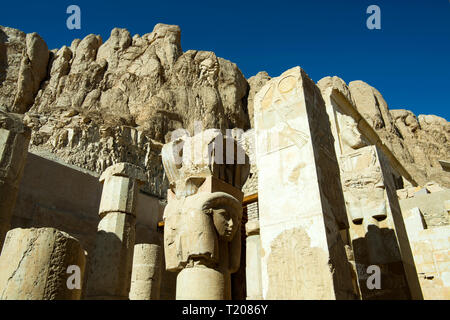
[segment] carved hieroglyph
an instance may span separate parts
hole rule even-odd
[[[65,233],[53,228],[25,229],[17,228],[8,232],[0,260],[0,300],[77,300],[81,297],[85,264],[85,253],[78,240]]]
[[[419,289],[411,251],[394,186],[392,173],[388,162],[377,146],[367,146],[341,156],[341,175],[345,199],[350,221],[350,234],[356,264],[359,265],[358,275],[360,284],[360,289],[364,299],[376,298],[395,299],[409,299],[411,295],[416,299],[420,299],[421,294]],[[377,265],[381,267],[382,275],[382,290],[372,291],[368,290],[365,283],[367,278],[365,270],[370,265]]]
[[[348,224],[339,173],[329,121],[319,89],[299,66],[285,72],[280,76],[269,81],[255,96],[256,155],[259,174],[258,194],[262,251],[262,282],[264,299],[353,299],[351,275],[339,230],[348,228]]]
[[[191,137],[184,137],[165,145],[162,152],[163,162],[171,187],[168,193],[168,202],[164,214],[164,240],[166,269],[170,271],[180,271],[177,278],[177,299],[205,299],[218,300],[231,298],[230,275],[238,270],[240,261],[241,238],[239,233],[242,215],[242,201],[243,195],[240,190],[248,175],[249,169],[248,158],[234,139],[224,136],[218,130],[210,129]],[[239,160],[240,154],[244,157]]]
[[[136,209],[139,187],[146,179],[144,172],[140,167],[127,163],[118,163],[106,169],[99,179],[104,183],[99,213],[101,219],[98,228],[95,248],[90,263],[87,286],[87,299],[128,299],[130,290],[132,269],[133,253],[135,242]]]
[[[10,222],[18,191],[18,187],[21,179],[28,152],[28,147],[30,139],[31,133],[29,129],[23,125],[21,115],[9,113],[0,110],[0,250],[1,250],[5,236],[10,227]]]

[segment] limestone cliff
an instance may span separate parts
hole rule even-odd
[[[171,131],[182,128],[186,129],[192,134],[196,127],[211,128],[251,128],[253,120],[253,97],[271,77],[265,72],[261,72],[247,81],[234,63],[218,57],[213,52],[190,50],[183,53],[180,42],[181,32],[178,26],[158,24],[150,34],[132,36],[126,29],[113,29],[109,39],[104,43],[99,35],[89,35],[83,39],[75,39],[71,45],[49,51],[45,42],[37,33],[26,34],[18,30],[0,26],[0,110],[25,114],[25,123],[33,129],[30,148],[32,152],[76,166],[98,174],[111,164],[125,161],[140,165],[147,169],[149,181],[149,192],[162,197],[164,176],[159,155],[162,144],[168,140]],[[421,185],[433,180],[450,188],[450,174],[443,172],[438,160],[448,160],[450,153],[450,124],[445,119],[434,116],[415,115],[407,110],[390,110],[379,91],[362,81],[353,81],[348,87],[357,109],[374,128],[384,142]]]
[[[36,34],[27,35],[15,29],[0,27],[0,105],[7,110],[26,114],[25,121],[33,130],[30,151],[99,173],[114,163],[127,161],[147,168],[150,185],[150,192],[159,195],[164,175],[159,157],[161,144],[166,142],[171,131],[181,128],[187,129],[192,134],[195,127],[227,129],[236,127],[246,129],[250,127],[247,111],[247,81],[234,63],[218,57],[213,52],[190,50],[183,53],[180,41],[180,30],[178,26],[158,24],[150,34],[132,36],[126,29],[113,29],[110,38],[105,42],[97,35],[89,35],[81,40],[75,39],[69,47],[48,51],[44,41]]]
[[[391,110],[379,91],[366,83],[359,81],[354,81],[349,83],[350,92],[360,113],[376,131],[382,140],[390,149],[420,185],[424,185],[428,182],[435,181],[444,186],[450,187],[450,174],[442,170],[438,160],[446,160],[450,155],[450,123],[444,119],[433,115],[421,115],[417,117],[409,110]]]

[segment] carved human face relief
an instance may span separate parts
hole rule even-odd
[[[208,199],[203,204],[203,212],[211,217],[215,229],[220,240],[223,240],[229,242],[233,239],[239,229],[242,216],[242,207],[239,201],[237,201],[234,197],[220,192],[216,192],[208,195]]]
[[[349,116],[341,114],[341,137],[343,144],[344,152],[347,152],[358,149],[365,146],[363,138],[357,127],[357,124],[353,118]]]
[[[237,230],[238,223],[235,213],[234,215],[230,214],[227,210],[223,209],[218,209],[214,210],[212,209],[212,214],[214,225],[220,238],[228,242],[232,240]]]

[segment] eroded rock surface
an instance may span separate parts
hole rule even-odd
[[[253,76],[248,79],[249,88],[248,101],[248,112],[250,120],[251,126],[254,127],[254,123],[253,119],[254,115],[254,97],[259,90],[271,79],[267,72],[263,71],[262,71]]]
[[[75,39],[70,47],[64,46],[58,50],[48,51],[47,46],[37,34],[26,35],[18,30],[2,27],[0,35],[0,68],[6,71],[6,79],[0,79],[0,103],[15,112],[26,113],[25,121],[33,130],[30,150],[49,158],[56,158],[98,174],[113,163],[128,162],[145,167],[148,173],[151,194],[161,195],[163,172],[159,155],[162,144],[171,138],[167,133],[180,128],[186,129],[192,134],[195,127],[226,129],[236,127],[246,129],[250,127],[247,111],[247,81],[234,63],[218,57],[213,52],[190,50],[183,53],[180,42],[181,31],[178,26],[157,24],[150,34],[132,36],[124,29],[113,28],[110,38],[104,43],[99,35],[89,35],[83,39]]]
[[[6,108],[7,112],[22,113],[27,111],[34,102],[34,98],[40,87],[41,83],[47,75],[47,68],[49,57],[49,52],[46,44],[37,33],[26,34],[18,30],[6,27],[0,26],[0,107]]]
[[[350,92],[358,110],[362,115],[373,127],[384,142],[420,185],[424,185],[428,182],[433,180],[446,187],[450,187],[450,174],[444,172],[438,160],[447,159],[450,154],[450,123],[441,117],[430,115],[421,115],[417,117],[410,111],[402,109],[391,111],[379,91],[362,81],[354,81],[349,83]]]

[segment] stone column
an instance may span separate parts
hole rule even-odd
[[[231,282],[230,275],[239,269],[240,261],[241,237],[239,232],[242,216],[242,205],[243,195],[241,189],[249,173],[248,159],[242,151],[236,141],[229,136],[224,137],[219,130],[210,129],[191,137],[183,137],[165,145],[162,151],[163,164],[170,183],[168,194],[168,202],[164,214],[164,230],[165,262],[167,271],[179,272],[177,277],[176,300],[212,300],[231,299]]]
[[[258,213],[258,203],[256,202],[247,205],[248,221],[246,225],[246,281],[247,300],[263,300],[262,291],[261,268],[261,243]]]
[[[136,244],[134,248],[132,277],[131,278],[130,300],[159,300],[160,294],[162,249],[161,246],[154,244]]]
[[[348,228],[348,224],[338,165],[334,148],[330,124],[320,90],[299,66],[285,72],[279,77],[271,79],[255,96],[256,159],[259,172],[258,181],[258,190],[262,255],[262,283],[264,299],[354,299],[351,275],[340,231]]]
[[[128,163],[120,163],[107,168],[100,178],[100,182],[104,183],[100,205],[99,214],[101,219],[98,228],[95,248],[91,258],[87,284],[86,299],[118,299],[122,300],[128,299],[131,281],[133,254],[135,242],[136,204],[139,191],[139,185],[147,180],[144,171],[140,168]]]
[[[17,228],[8,232],[0,259],[0,300],[77,300],[81,298],[84,271],[85,267],[85,255],[84,250],[76,239],[63,232],[52,228],[26,229]]]
[[[361,294],[363,299],[421,299],[421,293],[413,258],[394,184],[393,175],[388,160],[377,146],[367,146],[341,156],[340,162],[345,199],[350,222],[350,236],[358,272],[358,277]],[[377,290],[369,289],[366,283],[368,276],[366,270],[369,265],[375,265],[381,268],[381,288]]]
[[[401,235],[404,228],[397,197],[388,195],[395,191],[395,185],[393,177],[394,171],[391,165],[394,162],[398,171],[410,178],[409,174],[398,162],[388,149],[384,146],[376,133],[358,112],[349,89],[343,80],[337,77],[324,77],[318,83],[325,101],[335,142],[335,147],[339,162],[344,193],[350,228],[349,233],[348,249],[352,264],[358,279],[358,286],[363,299],[406,299],[410,296],[402,260],[409,260],[409,244],[400,238],[407,239],[405,234]],[[381,289],[368,290],[366,281],[368,277],[367,270],[368,265],[377,265],[381,268],[382,276],[382,282]],[[421,294],[413,294],[417,299]],[[413,287],[417,287],[410,278]]]
[[[5,236],[10,227],[10,222],[15,205],[19,185],[22,175],[28,152],[28,147],[31,135],[31,131],[23,125],[21,115],[4,112],[0,110],[0,252],[2,247]]]

